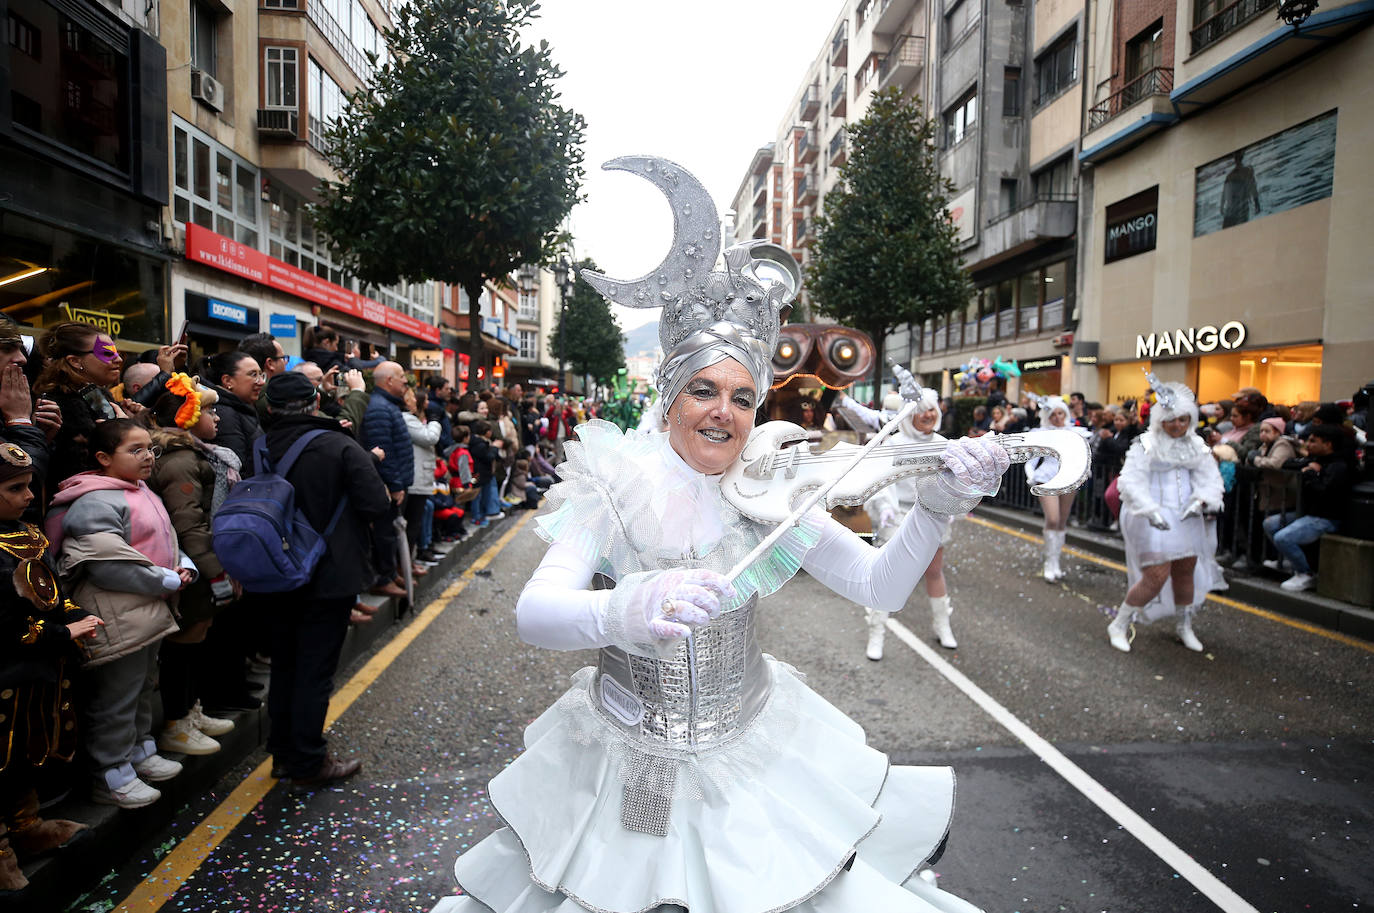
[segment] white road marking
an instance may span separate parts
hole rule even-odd
[[[1074,787],[1195,887],[1224,913],[1260,913],[1257,909],[1247,902],[1153,826],[974,683],[901,623],[889,617],[887,628]]]

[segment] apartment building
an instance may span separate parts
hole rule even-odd
[[[562,302],[561,294],[553,269],[524,266],[518,273],[518,294],[514,340],[516,351],[509,357],[505,380],[506,384],[521,383],[528,393],[540,389],[550,389],[559,384],[557,373],[557,353],[551,351],[550,342]]]
[[[1204,401],[1229,396],[1242,386],[1257,386],[1276,402],[1345,399],[1374,374],[1374,275],[1368,263],[1368,228],[1374,193],[1368,167],[1374,132],[1374,5],[1367,1],[1307,4],[1289,24],[1276,0],[1093,0],[1093,48],[1087,76],[1091,97],[1083,124],[1083,318],[1075,340],[1076,386],[1104,401],[1138,397],[1144,369],[1196,388]]]
[[[161,209],[169,200],[168,162],[167,57],[157,39],[158,5],[130,0],[123,4],[74,0],[0,0],[0,10],[7,24],[7,39],[0,47],[0,310],[23,326],[38,328],[73,319],[87,320],[130,341],[131,350],[157,344],[166,338],[165,279],[167,260],[161,229]]]

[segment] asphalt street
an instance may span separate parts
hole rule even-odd
[[[946,558],[959,649],[940,656],[1253,907],[1264,913],[1362,910],[1374,902],[1374,803],[1372,799],[1374,650],[1235,608],[1210,606],[1195,625],[1207,652],[1192,654],[1175,641],[1171,625],[1139,629],[1129,656],[1109,648],[1101,607],[1120,602],[1125,576],[1112,568],[1069,557],[1062,585],[1038,579],[1038,545],[972,520],[960,520]],[[485,799],[485,783],[520,750],[522,728],[563,692],[570,674],[593,659],[590,653],[556,653],[526,646],[515,635],[513,602],[544,548],[527,523],[339,719],[329,735],[335,752],[363,759],[363,775],[342,786],[300,797],[277,785],[228,833],[163,909],[194,911],[424,911],[451,889],[453,858],[498,826]],[[958,776],[958,802],[948,851],[935,867],[942,887],[990,911],[1210,911],[1222,908],[1160,857],[1159,848],[1132,835],[912,649],[891,635],[882,662],[865,660],[862,611],[801,574],[762,606],[763,648],[805,672],[810,686],[864,726],[871,742],[898,763],[950,765]],[[154,846],[143,848],[78,909],[108,909],[178,841],[205,837],[194,825],[251,773],[248,765],[226,779]],[[917,594],[896,620],[933,646],[925,598]]]

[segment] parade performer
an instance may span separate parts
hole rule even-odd
[[[517,602],[517,624],[524,641],[554,650],[598,648],[598,665],[579,671],[570,690],[526,729],[525,751],[489,784],[491,804],[506,825],[458,858],[454,872],[466,896],[443,899],[435,913],[616,911],[620,913],[767,913],[771,911],[973,911],[974,907],[914,874],[939,853],[952,815],[953,779],[950,768],[892,767],[884,755],[866,746],[861,728],[803,685],[797,672],[761,652],[754,630],[758,600],[777,591],[799,568],[848,598],[889,610],[900,609],[937,548],[942,526],[925,505],[912,511],[884,548],[872,549],[822,511],[812,511],[732,583],[723,575],[774,531],[744,518],[727,500],[718,476],[739,458],[770,380],[779,309],[796,294],[794,282],[765,278],[748,244],[726,250],[725,269],[712,270],[719,246],[715,206],[692,175],[661,159],[634,156],[610,164],[651,179],[672,203],[676,236],[667,261],[642,280],[623,282],[588,272],[587,280],[612,301],[664,306],[659,332],[666,356],[657,381],[667,430],[627,435],[606,421],[582,424],[548,496],[557,509],[537,522],[550,548]],[[921,503],[958,511],[996,488],[1008,457],[998,444],[963,441],[949,446],[942,471],[927,473]],[[614,589],[589,589],[597,579],[614,581]]]
[[[1061,553],[1065,543],[1067,523],[1077,492],[1068,492],[1063,494],[1039,496],[1044,522],[1042,534],[1044,557],[1042,575],[1047,582],[1056,582],[1065,576],[1060,564]],[[1079,433],[1086,441],[1091,435],[1090,430],[1074,425],[1068,404],[1059,396],[1037,398],[1040,408],[1041,427],[1056,429],[1067,428]],[[1033,485],[1042,484],[1055,476],[1059,468],[1058,460],[1052,456],[1040,456],[1028,461],[1025,466],[1026,479]]]
[[[904,392],[890,394],[884,400],[882,413],[870,409],[845,394],[836,405],[846,417],[875,432],[898,412],[908,396],[921,402],[915,413],[902,419],[899,432],[890,441],[901,439],[921,443],[947,440],[937,432],[942,415],[937,391],[919,386],[912,375],[899,365],[893,365]],[[940,544],[923,577],[931,609],[933,630],[941,646],[950,649],[958,648],[950,623],[952,609],[943,570],[944,549],[951,539],[952,523],[944,519]],[[911,511],[916,503],[916,479],[908,476],[881,490],[864,505],[873,525],[875,546],[885,543],[896,530],[898,518]],[[867,658],[874,661],[882,660],[888,612],[865,608],[868,628]]]
[[[1150,411],[1150,429],[1133,440],[1117,482],[1122,504],[1120,527],[1125,541],[1129,590],[1108,629],[1111,646],[1129,653],[1128,630],[1133,620],[1148,622],[1171,615],[1176,616],[1176,631],[1185,648],[1200,652],[1204,648],[1192,629],[1192,619],[1214,583],[1215,529],[1207,526],[1203,514],[1221,509],[1223,494],[1222,477],[1208,448],[1194,431],[1198,421],[1198,408],[1193,393],[1183,384],[1162,384],[1151,374],[1147,375],[1158,400]]]

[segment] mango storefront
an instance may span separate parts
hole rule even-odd
[[[1194,327],[1163,327],[1135,334],[1132,358],[1113,360],[1102,358],[1097,365],[1099,398],[1108,403],[1140,398],[1146,389],[1145,371],[1153,371],[1165,380],[1181,381],[1198,392],[1200,403],[1227,399],[1243,387],[1256,387],[1272,402],[1286,405],[1321,399],[1323,348],[1321,342],[1297,341],[1289,343],[1257,344],[1248,325],[1243,320],[1230,320],[1217,325],[1208,324]]]

